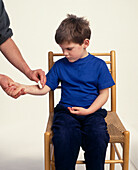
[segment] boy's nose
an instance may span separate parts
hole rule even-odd
[[[65,50],[64,49],[63,54],[66,56],[68,56],[68,52]]]

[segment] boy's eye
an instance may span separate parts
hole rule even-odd
[[[67,50],[71,51],[73,48],[67,48]]]

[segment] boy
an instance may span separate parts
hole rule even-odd
[[[80,147],[81,146],[84,151],[84,155],[86,163],[86,170],[104,170],[104,165],[106,150],[109,140],[109,136],[107,130],[106,124],[104,119],[107,115],[107,111],[101,108],[106,102],[108,98],[109,92],[109,87],[113,86],[114,82],[104,61],[88,53],[86,49],[89,45],[90,35],[91,37],[91,31],[89,27],[89,22],[83,18],[80,18],[73,15],[68,15],[68,17],[62,21],[56,32],[55,39],[57,43],[61,48],[65,56],[64,58],[57,61],[49,72],[46,76],[47,80],[45,87],[42,89],[40,89],[36,86],[29,86],[17,84],[17,91],[24,87],[26,93],[37,95],[41,95],[45,94],[51,90],[56,90],[55,89],[61,81],[61,99],[59,103],[55,109],[53,124],[52,129],[54,133],[53,139],[55,159],[55,164],[56,170],[74,170]],[[11,93],[17,93],[15,92],[11,90]]]

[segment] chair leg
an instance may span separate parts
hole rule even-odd
[[[53,147],[52,159],[52,160],[54,163],[54,149]],[[55,170],[55,165],[53,162],[52,167],[52,170]]]
[[[45,145],[45,170],[50,170],[50,133],[47,133],[46,131],[45,136],[45,143],[44,141]]]
[[[115,151],[113,146],[111,142],[110,153],[110,160],[114,160],[115,158]],[[110,170],[114,170],[114,166],[116,166],[114,164],[110,164]]]
[[[124,138],[123,151],[123,159],[124,161],[123,166],[123,170],[128,170],[129,164],[129,133],[130,132],[126,131],[124,133]]]

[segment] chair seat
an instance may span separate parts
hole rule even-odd
[[[124,140],[124,134],[123,134],[126,130],[123,125],[118,116],[116,112],[108,112],[107,116],[106,116],[105,120],[107,124],[108,134],[109,132],[110,138],[110,143],[118,143],[122,142],[123,144]],[[47,129],[46,131],[50,133],[51,133],[50,138],[51,139],[52,137],[52,133],[53,135],[51,128],[53,121],[53,117],[54,113],[52,112],[51,111],[48,122]],[[50,139],[50,143],[52,142]]]
[[[124,131],[126,131],[126,130],[123,125],[118,116],[116,112],[108,112],[107,117],[106,116],[105,120],[107,124],[108,134],[109,132],[110,138],[110,143],[116,143],[120,142],[118,143],[122,142],[123,144],[124,140]]]

